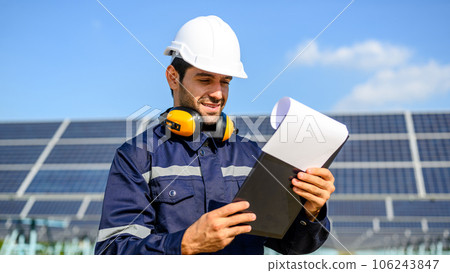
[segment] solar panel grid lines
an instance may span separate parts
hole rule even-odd
[[[381,223],[380,221],[380,228],[381,230],[386,229],[405,229],[407,228],[418,229],[422,230],[422,226],[420,221],[412,222],[401,222],[397,221],[393,222],[386,221],[382,221]]]
[[[27,201],[6,200],[0,200],[0,215],[17,215],[21,212]]]
[[[356,229],[363,230],[372,229],[373,227],[373,222],[369,221],[365,221],[361,222],[354,221],[350,222],[346,221],[332,221],[332,229],[342,229],[342,232],[349,229]]]
[[[52,138],[45,148],[39,156],[34,165],[24,180],[19,188],[16,193],[19,196],[23,195],[29,185],[32,181],[34,177],[37,173],[56,143],[61,136],[63,134],[70,122],[70,121],[66,119],[66,120],[63,121],[54,134]]]
[[[116,120],[114,121],[74,121],[69,125],[67,129],[61,137],[62,139],[69,138],[94,138],[111,137],[118,138],[116,137],[125,138],[126,136],[126,124],[125,120]]]
[[[0,164],[28,164],[35,163],[46,146],[39,145],[33,146],[0,146]]]
[[[41,170],[109,170],[111,165],[111,163],[57,163],[55,164],[45,164],[41,166]]]
[[[74,145],[81,144],[79,145],[96,144],[115,144],[119,146],[123,144],[126,140],[126,138],[116,137],[104,137],[90,138],[84,137],[86,138],[60,138],[57,143],[57,145]]]
[[[95,215],[100,216],[102,209],[103,202],[101,201],[91,201],[85,213],[85,215]]]
[[[425,114],[413,114],[414,126],[416,129],[416,133],[446,133],[450,132],[450,113],[429,113]]]
[[[336,189],[335,194],[413,194],[417,192],[414,174],[414,170],[411,168],[350,168],[334,169],[332,165],[331,168],[332,172],[335,178],[335,185]]]
[[[340,200],[339,201],[333,200],[328,200],[328,210],[330,217],[346,215],[347,216],[386,216],[386,210],[384,201],[371,200],[367,201],[362,201]]]
[[[428,194],[429,193],[450,193],[450,168],[423,168],[424,179],[425,181],[425,186]]]
[[[399,114],[381,115],[383,114],[361,115],[354,115],[331,115],[329,116],[347,125],[350,134],[360,134],[393,133],[406,133],[406,126],[405,121],[403,115]]]
[[[342,161],[353,162],[358,162],[395,161],[411,161],[412,159],[408,140],[392,140],[349,140],[344,146],[334,161],[338,162]]]
[[[417,141],[420,157],[421,161],[450,161],[450,139],[420,139]]]
[[[0,123],[0,140],[8,140],[15,139],[13,140],[26,139],[40,139],[51,138],[59,127],[62,122],[48,122],[16,123]]]
[[[450,221],[446,221],[448,222],[428,222],[428,226],[430,230],[437,229],[439,230],[444,229],[450,230]]]
[[[429,200],[413,201],[397,200],[393,201],[394,212],[395,216],[416,216],[439,217],[447,217],[450,221],[450,200]]]
[[[57,164],[72,163],[111,163],[116,150],[120,145],[114,144],[80,144],[78,145],[56,145],[50,154],[47,158],[45,162],[47,164],[52,164],[59,163]]]
[[[18,189],[28,173],[28,171],[19,171],[13,170],[9,171],[7,170],[3,171],[4,170],[0,171],[0,192],[3,193],[15,193]]]
[[[81,205],[82,201],[36,201],[29,212],[27,217],[34,216],[76,216],[77,213]]]
[[[27,189],[26,193],[96,193],[103,193],[105,189],[107,178],[109,171],[107,170],[40,170],[35,177]]]

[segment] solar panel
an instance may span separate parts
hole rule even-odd
[[[441,217],[450,217],[450,201],[432,201],[428,200],[420,201],[403,201],[397,200],[393,201],[394,215],[397,216],[419,216],[436,217],[434,216]]]
[[[380,222],[380,228],[383,229],[383,228],[390,229],[422,229],[422,227],[420,222]]]
[[[450,161],[450,139],[418,139],[417,142],[421,161]]]
[[[19,215],[21,212],[27,201],[22,201],[4,200],[0,200],[0,215]]]
[[[100,220],[100,219],[96,220],[72,220],[70,223],[70,227],[91,228],[98,228]]]
[[[33,139],[52,138],[54,134],[60,125],[62,123],[56,122],[52,123],[0,123],[0,139]]]
[[[342,150],[335,159],[337,161],[345,161],[349,162],[360,161],[368,162],[381,161],[411,161],[411,155],[408,140],[350,140],[352,141],[347,141]]]
[[[450,193],[450,168],[423,168],[423,175],[427,194],[428,193]]]
[[[103,193],[105,189],[108,175],[108,170],[40,170],[26,191],[28,193]]]
[[[407,132],[405,119],[404,115],[398,114],[391,115],[331,115],[331,117],[347,125],[350,134],[366,134],[389,133],[405,133]]]
[[[373,223],[371,222],[365,222],[347,221],[333,221],[332,224],[332,230],[337,229],[340,231],[344,231],[348,229],[364,229],[362,230],[372,229],[373,227]]]
[[[386,216],[386,210],[384,201],[371,201],[373,200],[365,201],[358,201],[336,200],[330,200],[328,203],[328,210],[330,217],[337,216]]]
[[[407,193],[410,194],[417,193],[416,183],[414,173],[414,169],[410,168],[374,168],[360,169],[345,168],[341,169],[331,169],[335,179],[336,194],[403,194]]]
[[[85,145],[56,145],[46,160],[45,163],[49,164],[54,163],[58,164],[59,163],[111,163],[118,145],[114,144],[87,144]]]
[[[100,215],[102,211],[102,206],[103,202],[101,201],[91,201],[85,213],[85,215]]]
[[[111,137],[126,137],[126,121],[112,121],[94,122],[89,121],[85,122],[71,122],[64,132],[62,138],[88,138]]]
[[[31,164],[35,163],[38,158],[43,150],[44,150],[45,146],[30,145],[32,146],[0,146],[0,164]]]
[[[70,215],[75,215],[78,211],[82,201],[36,201],[27,216],[46,215],[57,215],[61,216]]]
[[[431,229],[449,229],[450,231],[450,222],[428,222],[428,228]]]
[[[412,114],[413,118],[415,130],[416,133],[439,133],[450,132],[450,113],[443,113],[439,114]]]
[[[15,193],[18,189],[28,173],[28,171],[0,171],[0,193]]]

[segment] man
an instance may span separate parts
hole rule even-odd
[[[303,208],[282,240],[245,234],[251,230],[251,222],[256,219],[255,213],[243,212],[251,205],[245,201],[230,203],[262,151],[255,143],[236,135],[234,141],[229,140],[226,132],[219,133],[219,122],[228,122],[222,111],[228,99],[229,85],[233,77],[247,78],[240,60],[239,44],[234,32],[226,23],[216,16],[197,17],[188,22],[180,29],[171,45],[164,53],[172,56],[172,63],[167,67],[166,77],[174,99],[174,107],[185,107],[169,109],[162,117],[162,123],[147,129],[141,137],[143,143],[139,145],[136,138],[118,148],[111,167],[105,194],[98,238],[95,254],[196,254],[203,253],[226,254],[263,254],[265,245],[283,254],[299,254],[312,252],[321,246],[328,236],[329,222],[326,216],[326,203],[334,189],[334,178],[329,170],[320,168],[309,169],[292,180],[293,191],[305,200]],[[182,115],[199,115],[203,124],[201,131],[190,135],[179,135],[180,126],[168,118],[175,109],[181,109]]]

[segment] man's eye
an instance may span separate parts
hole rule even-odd
[[[211,81],[208,79],[199,79],[200,82],[204,83],[208,83]]]
[[[230,85],[230,82],[226,81],[222,81],[222,84],[229,85]]]

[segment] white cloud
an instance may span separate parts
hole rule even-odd
[[[345,46],[334,49],[321,49],[315,41],[297,58],[296,63],[300,65],[318,65],[329,66],[344,67],[368,70],[375,70],[383,68],[397,67],[403,65],[408,62],[412,54],[412,52],[408,48],[374,40],[369,40],[349,46]],[[300,53],[305,48],[308,43],[301,44],[296,55]]]
[[[373,74],[366,82],[354,86],[349,94],[335,104],[334,110],[341,111],[354,111],[403,109],[418,102],[436,97],[442,94],[450,93],[450,64],[441,65],[431,59],[427,64],[417,65],[412,62],[412,50],[406,47],[375,40],[369,40],[348,46],[343,46],[336,48],[322,48],[314,41],[297,59],[295,64],[307,66],[325,66],[339,68],[345,68],[369,71]],[[299,46],[298,54],[304,49],[307,43]]]
[[[379,71],[365,83],[355,86],[350,94],[336,104],[335,110],[342,111],[365,110],[371,109],[372,110],[401,105],[407,103],[424,100],[433,96],[450,92],[450,65],[440,65],[431,60],[428,64],[420,66],[414,65],[410,65],[395,69],[383,69]]]

